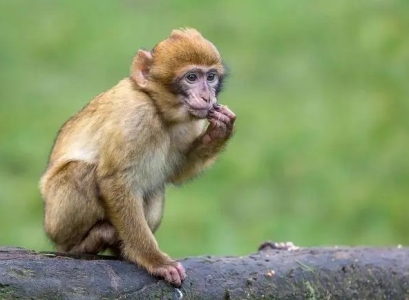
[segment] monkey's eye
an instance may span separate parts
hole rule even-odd
[[[198,78],[196,74],[192,73],[188,73],[185,78],[186,78],[189,83],[195,83],[193,82],[197,81]]]
[[[217,74],[213,73],[209,73],[207,76],[207,81],[210,82],[215,82],[213,81],[217,80],[218,77]]]

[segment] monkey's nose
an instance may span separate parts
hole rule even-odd
[[[201,99],[207,103],[210,103],[211,99],[211,94],[207,89],[206,91],[202,91],[202,93],[200,93],[200,95]]]

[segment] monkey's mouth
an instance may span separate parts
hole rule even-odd
[[[209,114],[210,108],[190,108],[189,111],[190,114],[195,117],[201,119],[206,119]]]

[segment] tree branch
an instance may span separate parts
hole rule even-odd
[[[207,256],[186,258],[180,260],[187,270],[187,278],[180,289],[174,288],[162,280],[150,276],[143,270],[130,263],[105,256],[82,255],[76,256],[57,253],[39,253],[19,248],[0,247],[0,299],[149,299],[340,299],[409,299],[409,248],[336,248],[306,248],[292,251],[276,250],[266,247],[257,253],[241,257],[219,257]]]

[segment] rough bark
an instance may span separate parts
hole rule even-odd
[[[254,254],[241,257],[216,257],[208,256],[180,259],[187,271],[188,277],[179,290],[161,280],[150,276],[143,270],[130,263],[103,256],[82,255],[77,257],[54,253],[39,253],[19,248],[0,247],[0,299],[173,299],[353,299],[409,299],[409,248],[308,248],[292,251],[265,249]]]

